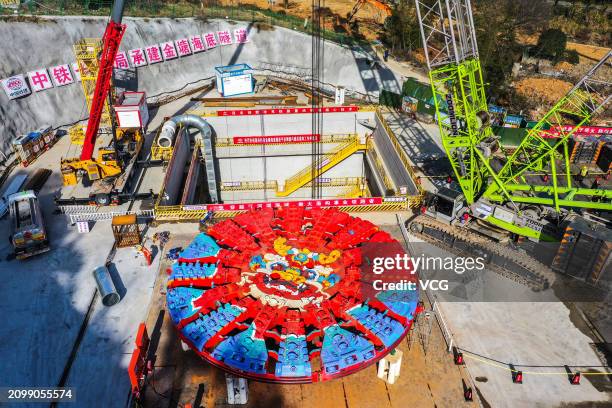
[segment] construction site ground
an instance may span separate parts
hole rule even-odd
[[[131,248],[119,249],[114,256],[112,272],[122,298],[121,303],[106,309],[94,295],[93,269],[105,263],[114,245],[109,221],[97,221],[88,234],[79,234],[66,215],[56,214],[53,197],[61,187],[60,157],[66,156],[67,138],[44,154],[31,167],[14,169],[11,178],[18,173],[32,174],[38,168],[50,168],[53,173],[39,195],[52,247],[49,253],[20,262],[10,258],[11,247],[7,239],[0,241],[0,307],[5,318],[0,328],[0,385],[11,387],[66,385],[77,389],[77,407],[123,406],[129,395],[127,368],[139,323],[145,321],[152,337],[158,358],[147,396],[153,407],[173,407],[201,396],[201,406],[224,406],[226,391],[223,373],[197,358],[192,351],[183,352],[164,307],[165,266],[160,264],[164,255],[157,252],[152,266],[146,266],[142,257]],[[408,350],[409,340],[403,342],[404,359],[398,384],[388,385],[376,378],[373,366],[346,378],[325,383],[299,386],[250,383],[251,406],[435,407],[464,407],[461,378],[474,386],[484,406],[500,407],[521,406],[610,406],[609,375],[585,377],[580,386],[572,386],[557,368],[554,375],[533,374],[534,369],[526,369],[524,385],[513,384],[508,370],[502,363],[491,364],[491,359],[530,365],[603,365],[602,358],[594,349],[595,341],[573,309],[559,302],[541,304],[536,295],[531,303],[520,302],[506,303],[456,301],[439,304],[456,345],[488,358],[466,358],[466,370],[454,366],[440,327],[434,324],[425,349],[418,338]],[[386,117],[406,152],[423,175],[435,175],[432,164],[443,166],[445,158],[440,148],[439,134],[435,125],[421,123],[390,112]],[[147,229],[144,235],[150,238],[155,231],[169,230],[173,240],[165,247],[184,246],[197,232],[197,225],[193,224],[167,224]],[[154,130],[166,117],[185,112],[195,105],[186,97],[170,103],[153,112],[149,129]],[[401,240],[394,213],[366,213],[358,215],[384,227]],[[518,290],[515,284],[487,271],[482,278],[499,289]],[[146,185],[155,188],[162,182],[159,171],[152,169]],[[5,216],[0,222],[0,230],[9,231],[9,221]],[[445,257],[444,250],[432,248],[433,254]]]
[[[447,324],[448,334],[453,340],[453,345],[463,351],[466,366],[483,407],[600,407],[609,406],[612,396],[612,377],[605,366],[609,364],[601,336],[585,319],[579,306],[571,302],[560,302],[553,290],[535,292],[486,268],[477,274],[467,274],[461,281],[461,285],[450,285],[448,291],[429,291],[431,299],[437,303],[439,314]],[[425,242],[408,232],[408,249],[413,256],[423,253],[427,256],[452,256],[452,254],[434,245]],[[580,387],[570,384],[564,365],[572,366],[574,371],[591,372],[596,374],[583,376]],[[513,383],[509,364],[514,364],[517,370],[523,370],[524,378],[522,385]],[[423,271],[421,278],[429,275]]]
[[[376,376],[376,364],[353,375],[328,382],[299,385],[278,385],[249,381],[249,407],[347,407],[352,408],[413,407],[467,407],[472,405],[464,401],[462,379],[469,383],[467,373],[460,367],[454,365],[440,328],[433,322],[431,334],[426,338],[426,329],[412,330],[398,348],[403,352],[401,375],[395,384],[387,384]],[[204,361],[191,350],[184,351],[165,307],[165,284],[168,276],[166,270],[170,262],[162,259],[160,265],[146,322],[156,357],[154,373],[149,377],[145,401],[145,407],[171,407],[190,402],[196,407],[213,407],[226,406],[227,391],[224,372]],[[195,224],[173,225],[173,234],[166,248],[187,246],[197,232]],[[392,223],[395,217],[383,217]],[[393,226],[382,226],[393,231]]]

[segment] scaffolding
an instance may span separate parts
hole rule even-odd
[[[73,47],[79,70],[84,94],[88,111],[90,111],[97,79],[99,68],[99,56],[102,50],[102,39],[86,38],[78,42]],[[100,131],[109,131],[111,127],[111,120],[108,100],[106,100],[104,106],[100,124]]]

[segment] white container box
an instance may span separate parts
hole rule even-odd
[[[144,92],[132,92],[126,91],[123,95],[121,103],[114,106],[114,110],[116,113],[117,123],[119,128],[138,128],[145,129],[149,119],[148,109],[146,102],[146,96]]]

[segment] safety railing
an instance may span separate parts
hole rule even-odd
[[[227,182],[221,182],[221,191],[240,191],[263,190],[275,190],[278,188],[278,184],[276,180],[269,181],[249,181]]]
[[[341,193],[338,197],[355,198],[361,197],[365,197],[369,196],[369,191],[366,185],[362,183],[351,186],[350,186]]]
[[[112,220],[116,216],[121,216],[131,214],[133,214],[140,218],[154,219],[155,215],[155,210],[140,210],[138,211],[122,211],[86,213],[73,213],[69,214],[70,222],[72,225],[78,222],[95,221],[108,221]]]
[[[380,177],[386,190],[389,191],[395,191],[395,186],[387,175],[387,171],[383,164],[381,159],[376,151],[373,139],[369,138],[367,142],[368,148],[368,155],[372,160],[377,171],[377,173]]]
[[[364,150],[368,147],[357,138],[355,139],[341,146],[333,152],[324,155],[318,160],[316,164],[319,174],[322,174],[359,150]],[[284,198],[299,188],[312,181],[313,175],[312,166],[308,166],[290,178],[286,179],[283,191],[277,191],[276,195]]]
[[[268,190],[278,190],[278,182],[275,180],[270,180],[268,181],[226,181],[221,183],[221,191],[243,191]],[[365,184],[365,179],[361,177],[352,177],[326,178],[320,177],[319,181],[323,187],[347,187],[351,190],[356,187],[361,186]],[[311,184],[308,183],[303,186],[307,187]]]
[[[64,206],[56,206],[60,213],[70,215],[68,214],[87,213],[94,213],[98,211],[99,207],[94,205],[68,205]]]
[[[365,179],[361,177],[349,177],[333,178],[329,178],[319,177],[319,183],[324,187],[342,187],[347,186],[352,187],[361,185],[365,183]],[[311,183],[309,183],[305,186],[307,186]]]
[[[387,122],[384,118],[380,109],[376,109],[376,115],[379,121],[383,126],[386,132],[389,136],[394,147],[404,166],[408,172],[410,176],[414,182],[416,187],[419,192],[419,195],[423,195],[424,191],[421,185],[417,181],[417,177],[405,151],[399,142],[395,134],[391,129]]]

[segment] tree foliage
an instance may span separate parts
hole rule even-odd
[[[414,1],[410,0],[401,0],[393,6],[392,13],[385,21],[385,30],[382,40],[395,52],[411,52],[421,46],[421,41],[416,14],[416,9]]]
[[[523,48],[516,42],[516,36],[519,31],[528,32],[534,32],[545,24],[550,14],[550,5],[546,2],[527,0],[476,0],[473,4],[474,23],[477,35],[477,39],[481,64],[485,81],[489,85],[487,94],[494,99],[505,98],[509,92],[508,85],[511,76],[513,64],[521,59]]]
[[[560,61],[564,57],[565,49],[566,51],[567,38],[566,34],[561,30],[552,28],[554,29],[548,29],[542,32],[538,40],[537,46],[535,48],[535,55],[544,58],[550,59],[556,62]]]

